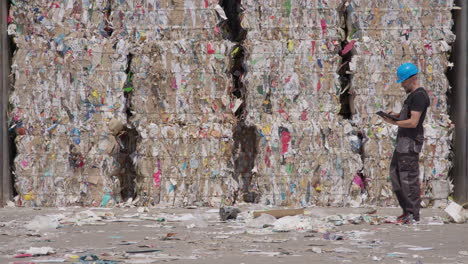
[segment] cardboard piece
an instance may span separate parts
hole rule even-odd
[[[254,211],[253,213],[253,217],[256,218],[262,215],[263,214],[268,214],[273,216],[277,218],[278,219],[286,216],[290,216],[303,215],[304,213],[304,208],[300,208],[302,209],[279,209],[275,210],[259,211]]]

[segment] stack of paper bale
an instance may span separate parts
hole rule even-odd
[[[126,122],[124,94],[122,90],[125,79],[126,56],[121,55],[125,47],[125,42],[111,38],[105,29],[105,18],[108,5],[102,1],[65,1],[55,3],[48,1],[17,1],[13,2],[10,10],[9,33],[13,36],[17,49],[13,59],[12,72],[15,78],[14,90],[9,98],[12,105],[11,117],[13,122],[12,129],[16,131],[17,155],[15,159],[15,183],[22,205],[57,206],[75,205],[102,206],[111,205],[120,200],[120,186],[116,173],[119,167],[115,156],[120,149],[115,136]]]
[[[168,1],[147,1],[137,4],[133,1],[113,1],[112,10],[112,18],[114,26],[114,34],[125,36],[132,46],[130,76],[127,81],[130,95],[131,113],[130,121],[137,130],[140,136],[134,159],[139,176],[137,180],[137,193],[144,204],[166,203],[179,206],[195,204],[218,204],[223,199],[233,197],[237,184],[232,177],[233,167],[232,162],[233,130],[236,120],[233,114],[241,102],[231,100],[230,93],[232,82],[228,69],[233,44],[224,39],[219,23],[226,18],[223,10],[216,1],[184,0]]]
[[[444,71],[449,67],[448,52],[455,37],[451,31],[453,0],[438,1],[370,0],[243,0],[242,27],[248,31],[246,40],[236,44],[226,39],[244,39],[227,30],[228,18],[218,0],[89,0],[37,1],[15,0],[10,7],[8,33],[13,37],[17,47],[13,60],[14,90],[10,96],[12,128],[16,133],[15,181],[21,204],[45,206],[81,205],[110,206],[121,201],[121,193],[136,194],[143,204],[167,203],[177,205],[229,203],[238,199],[247,190],[258,194],[262,203],[278,205],[361,205],[367,203],[387,205],[396,203],[387,177],[397,129],[382,122],[374,113],[380,110],[400,111],[405,94],[396,81],[395,70],[401,63],[414,62],[421,70],[421,83],[429,92],[432,104],[426,119],[426,139],[420,165],[424,204],[443,205],[451,189],[447,178],[450,165],[452,126],[447,111],[446,91],[450,88]],[[354,94],[354,114],[352,120],[345,120],[338,114],[341,108],[340,95],[348,89]],[[247,72],[232,78],[231,71],[241,67],[238,58],[244,58]],[[231,94],[238,96],[239,79],[248,92],[235,99]],[[348,65],[352,76],[349,86],[342,74]],[[135,133],[139,136],[135,152],[123,141],[136,142]],[[123,174],[138,172],[135,185],[132,177]],[[345,61],[350,51],[353,56],[351,62]],[[359,132],[364,135],[364,148],[361,141]]]
[[[352,151],[350,139],[354,130],[350,123],[339,116],[341,85],[338,73],[342,60],[340,54],[341,44],[344,39],[344,20],[340,13],[342,1],[258,1],[248,0],[243,2],[245,13],[242,24],[248,31],[245,47],[248,54],[245,84],[248,89],[246,107],[246,123],[257,126],[260,136],[260,140],[255,170],[258,190],[262,196],[262,202],[277,205],[346,205],[354,176],[362,167],[360,156]]]
[[[453,24],[451,12],[454,1],[405,1],[401,0],[387,1],[351,0],[348,6],[349,45],[354,46],[354,55],[351,65],[353,76],[351,86],[356,96],[354,104],[357,112],[354,116],[356,123],[364,130],[368,140],[365,147],[364,173],[368,180],[373,202],[383,205],[394,203],[388,174],[397,128],[386,124],[374,114],[380,110],[392,110],[398,113],[406,96],[400,85],[396,83],[396,68],[403,63],[411,62],[417,65],[421,72],[419,76],[421,84],[429,93],[432,104],[428,112],[425,124],[426,140],[420,164],[423,197],[425,202],[434,201],[436,206],[443,204],[449,195],[450,185],[447,180],[451,163],[449,159],[452,133],[451,121],[447,115],[447,101],[446,92],[450,87],[445,72],[450,65],[449,59],[450,44],[456,39],[451,30]]]

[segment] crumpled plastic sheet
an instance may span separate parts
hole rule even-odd
[[[122,88],[127,77],[125,71],[127,60],[126,54],[122,54],[121,50],[125,44],[123,40],[108,38],[97,32],[105,5],[103,1],[64,1],[60,3],[52,3],[48,1],[15,1],[10,10],[10,19],[9,32],[14,38],[17,49],[13,59],[12,72],[15,78],[14,90],[10,96],[12,128],[19,134],[15,140],[18,154],[15,159],[15,184],[23,205],[39,206],[96,205],[111,205],[120,200],[120,182],[115,176],[120,167],[115,158],[120,149],[116,133],[110,126],[111,121],[126,124],[125,99]],[[88,6],[82,8],[85,2],[94,6],[96,12],[92,13]]]
[[[420,158],[420,179],[422,183],[423,200],[434,202],[434,206],[442,205],[449,195],[451,186],[448,182],[448,174],[451,167],[450,157],[453,126],[447,114],[448,108],[446,93],[450,88],[445,72],[452,65],[449,61],[450,44],[455,40],[455,35],[451,30],[453,23],[451,11],[454,6],[454,1],[420,1],[416,2],[400,1],[378,1],[352,0],[347,7],[348,17],[348,25],[351,29],[348,37],[353,53],[350,69],[352,76],[351,85],[354,96],[355,113],[352,118],[366,136],[364,146],[364,174],[368,180],[369,200],[377,204],[388,205],[395,203],[388,174],[396,136],[396,128],[391,128],[373,113],[382,110],[400,111],[405,95],[401,85],[396,83],[395,69],[401,64],[407,62],[414,62],[420,70],[420,84],[428,90],[431,101],[431,106],[427,114],[425,124],[425,142]],[[432,181],[436,187],[432,187]]]

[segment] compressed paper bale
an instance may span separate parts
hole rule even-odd
[[[23,186],[19,190],[23,204],[41,206],[100,205],[103,194],[111,192],[114,200],[119,200],[119,183],[111,179],[116,170],[114,156],[120,148],[108,129],[106,123],[113,118],[126,124],[126,117],[124,113],[125,100],[122,89],[125,74],[126,54],[121,54],[113,47],[120,47],[121,41],[101,38],[100,34],[88,39],[78,36],[65,36],[60,29],[65,25],[56,25],[57,34],[49,39],[39,35],[39,31],[29,36],[16,33],[15,39],[18,49],[14,56],[12,69],[16,77],[15,88],[10,97],[10,101],[14,106],[10,114],[21,135],[17,140],[19,154],[15,159],[18,169],[16,173],[16,186]],[[93,166],[101,169],[88,185],[88,179],[81,174],[83,170]]]
[[[137,147],[136,165],[138,173],[137,184],[141,198],[147,203],[173,203],[177,205],[192,204],[196,202],[211,202],[225,195],[225,187],[222,183],[231,176],[232,133],[235,120],[233,107],[234,103],[228,91],[233,82],[229,73],[229,59],[233,44],[222,39],[223,35],[219,27],[222,20],[218,13],[218,1],[203,1],[181,0],[177,1],[146,2],[138,6],[131,2],[112,1],[112,18],[115,22],[115,31],[120,33],[129,32],[128,39],[132,46],[131,83],[133,90],[130,98],[131,104],[140,106],[133,109],[132,123],[136,128],[142,139]]]
[[[375,8],[371,9],[367,8],[364,9],[352,8],[352,16],[349,17],[350,22],[356,27],[357,31],[354,35],[368,36],[373,38],[394,36],[399,40],[402,36],[398,33],[402,29],[408,29],[408,39],[413,39],[419,35],[421,37],[433,34],[444,34],[444,29],[449,29],[453,23],[451,20],[451,10],[447,9],[443,10],[433,9],[432,10],[416,8],[410,9],[401,8],[390,10]],[[379,29],[384,30],[380,32],[376,31]],[[428,31],[423,33],[424,29]]]
[[[160,126],[156,124],[152,124],[150,131],[140,130],[143,135],[148,135],[148,140],[144,140],[140,146],[138,152],[145,153],[151,157],[162,157],[165,161],[162,165],[161,180],[166,184],[161,191],[160,198],[161,202],[181,204],[192,204],[199,201],[204,202],[210,202],[212,196],[221,197],[223,193],[219,186],[222,185],[214,183],[212,177],[221,172],[222,178],[229,177],[224,171],[223,166],[231,167],[230,163],[233,127],[229,122],[225,124],[201,124],[199,119],[197,123],[193,122],[187,127],[179,127],[179,125],[173,125],[169,127]],[[148,146],[145,141],[152,142],[152,150],[148,152],[145,148]],[[172,164],[172,166],[164,169],[166,164]],[[205,173],[206,171],[214,173],[213,176]],[[151,187],[146,193],[151,194]],[[208,181],[210,176],[212,180]],[[170,185],[167,180],[171,181]],[[172,179],[168,179],[169,175]]]
[[[181,206],[198,202],[213,204],[220,202],[223,197],[233,196],[235,192],[229,191],[225,183],[231,177],[232,138],[234,120],[231,99],[227,88],[233,83],[227,69],[232,44],[225,41],[214,41],[204,37],[188,41],[182,39],[170,42],[154,40],[143,45],[136,46],[131,70],[134,74],[132,80],[135,89],[131,98],[132,104],[142,106],[136,109],[131,121],[136,127],[143,139],[137,147],[138,156],[137,163],[137,170],[141,176],[137,181],[142,199],[151,203],[169,203]],[[187,0],[184,13],[193,12]]]
[[[263,203],[282,205],[307,204],[316,203],[325,204],[329,202],[319,201],[319,197],[327,197],[328,193],[311,193],[312,180],[315,185],[320,184],[320,180],[314,180],[314,176],[306,171],[314,171],[319,165],[325,169],[336,166],[324,162],[332,158],[325,153],[335,151],[329,144],[328,140],[322,141],[323,134],[319,127],[326,120],[333,123],[340,106],[339,102],[340,82],[336,73],[342,60],[338,55],[340,34],[316,42],[312,36],[311,41],[303,41],[311,36],[301,38],[293,34],[286,37],[287,31],[273,35],[274,27],[264,26],[265,31],[260,34],[254,33],[248,36],[246,48],[249,54],[248,63],[249,71],[244,80],[249,92],[247,107],[247,122],[258,127],[261,136],[257,158],[258,178],[268,178],[271,186],[258,184]],[[252,7],[247,7],[246,16],[249,22],[259,18],[255,12],[250,12],[263,3],[246,3]],[[265,17],[272,17],[282,6],[274,6],[265,8]],[[338,140],[342,139],[341,133],[337,132],[329,140]],[[341,197],[345,195],[345,190],[331,190]],[[303,133],[311,127],[317,127],[314,133]],[[322,161],[315,162],[318,153],[323,153]],[[337,177],[342,171],[339,167],[332,177]],[[342,26],[329,24],[330,30]],[[335,197],[330,200],[341,199]]]
[[[431,198],[435,200],[446,200],[447,202],[447,198],[450,194],[452,190],[450,184],[448,180],[441,179],[439,180],[434,180],[430,183],[432,191],[432,196]]]
[[[356,30],[352,36],[353,39],[358,39],[362,37],[370,37],[376,39],[383,39],[387,37],[404,41],[407,39],[412,41],[416,41],[419,39],[424,38],[428,36],[432,39],[436,40],[441,39],[445,39],[452,43],[455,39],[455,35],[451,31],[451,26],[447,25],[423,28],[423,26],[416,27],[411,30],[411,25],[406,25],[405,28],[391,28],[387,29],[383,26],[371,28],[365,28],[365,30]],[[403,29],[406,33],[407,34],[402,34]],[[449,12],[445,14],[450,14]]]
[[[35,35],[52,36],[58,33],[62,33],[66,35],[75,32],[95,32],[104,36],[109,36],[105,30],[106,26],[105,19],[106,10],[109,8],[108,1],[99,1],[95,0],[86,2],[82,1],[69,1],[58,3],[53,3],[49,1],[28,1],[20,0],[11,5],[10,13],[13,21],[11,25],[15,25],[18,29],[18,33],[25,35]]]
[[[340,87],[336,71],[340,63],[340,58],[334,50],[329,54],[314,56],[314,45],[309,42],[288,40],[284,42],[275,41],[263,42],[257,41],[247,44],[246,48],[250,54],[248,62],[249,70],[244,83],[249,87],[248,103],[249,113],[255,111],[262,111],[266,113],[276,113],[281,110],[285,116],[300,116],[303,111],[310,107],[313,112],[319,104],[322,107],[336,106],[329,109],[321,109],[325,111],[339,112],[338,96]],[[298,104],[298,98],[302,102],[309,102],[310,105]],[[334,100],[334,103],[328,104],[324,102]],[[309,84],[314,84],[313,88],[307,88]],[[317,44],[317,54],[319,48],[320,44]],[[331,47],[336,48],[332,43]]]
[[[397,200],[396,200],[392,190],[392,187],[390,182],[386,180],[381,180],[377,179],[369,182],[368,186],[369,192],[369,202],[370,204],[374,204],[377,206],[397,206],[398,204]]]
[[[448,178],[448,174],[452,166],[451,162],[447,160],[435,158],[431,159],[423,160],[424,164],[424,168],[425,178],[428,180],[436,180],[440,179],[444,180]]]
[[[437,126],[426,126],[424,129],[430,133],[426,133],[426,138],[423,146],[422,157],[428,160],[434,158],[450,160],[449,159],[452,150],[450,145],[446,144],[446,142],[450,142],[452,139],[452,128],[441,127]],[[434,134],[436,131],[441,133]]]
[[[255,30],[248,26],[271,22],[260,18],[255,10],[261,7],[262,16],[274,19],[284,16],[284,3],[272,3],[246,2],[245,27],[250,29],[246,45],[249,55],[248,61],[249,71],[245,80],[249,93],[247,107],[248,114],[247,119],[250,123],[259,123],[259,119],[263,114],[255,112],[263,110],[266,115],[279,112],[287,119],[289,115],[297,115],[305,110],[304,108],[294,109],[299,104],[292,105],[293,109],[288,109],[288,103],[296,99],[300,95],[311,94],[311,91],[337,94],[339,82],[331,72],[336,71],[339,64],[338,50],[340,35],[315,41],[312,36],[312,41],[303,41],[304,38],[308,38],[314,34],[307,37],[287,36],[279,34],[275,36],[271,36],[270,32],[274,32],[277,25],[283,28],[295,28],[295,23],[291,24],[272,23],[263,26],[265,32],[256,35]],[[341,21],[332,19],[340,16],[327,15],[315,9],[308,9],[304,6],[305,10],[310,11],[319,16],[330,18],[328,25],[324,26],[333,29],[341,27]],[[296,19],[308,18],[313,22],[313,17],[300,13],[292,13],[288,10],[286,15]],[[331,103],[327,104],[326,99],[317,104],[324,106],[339,105]],[[312,89],[304,88],[311,83],[317,85]],[[305,26],[313,28],[316,24],[310,23]],[[325,110],[327,111],[338,112],[337,108]],[[330,59],[337,62],[332,64],[328,63]],[[332,8],[324,13],[336,11]],[[317,55],[323,57],[319,59],[313,57]],[[328,22],[322,18],[324,25]],[[279,102],[279,106],[271,105]],[[299,3],[289,3],[294,6]],[[272,15],[278,11],[278,16]],[[270,37],[273,37],[273,42]],[[319,55],[324,52],[324,55]]]
[[[257,168],[262,169],[267,172],[259,177],[269,178],[274,189],[263,189],[266,187],[260,186],[260,192],[268,197],[270,203],[278,205],[293,205],[298,203],[302,205],[310,204],[318,196],[331,197],[329,198],[323,198],[331,201],[335,204],[342,203],[349,190],[354,173],[361,168],[360,159],[350,159],[350,157],[322,155],[321,157],[317,157],[317,152],[314,155],[302,157],[302,159],[311,161],[299,163],[299,160],[291,159],[289,164],[287,158],[285,166],[277,164],[278,167],[269,169],[268,165]],[[315,192],[311,193],[311,187],[316,189],[320,186],[318,194]],[[273,156],[268,156],[272,165]],[[271,195],[264,192],[273,192]],[[312,161],[317,160],[317,162]]]
[[[188,204],[194,204],[196,201],[205,204],[213,205],[220,202],[226,196],[228,200],[231,197],[227,194],[226,187],[227,179],[230,173],[220,171],[220,174],[207,174],[199,175],[200,179],[188,176],[186,179],[182,178],[172,178],[168,179],[166,175],[164,179],[164,184],[161,190],[161,203],[173,204],[180,206]]]
[[[189,56],[185,54],[173,54],[178,51],[173,49],[169,52],[163,48],[167,43],[156,42],[147,46],[153,52],[146,54],[137,55],[133,61],[132,70],[134,72],[133,83],[135,90],[132,102],[145,107],[137,108],[133,122],[137,122],[139,118],[147,118],[152,121],[197,123],[202,119],[214,119],[210,116],[216,116],[220,122],[226,118],[222,115],[233,115],[231,108],[232,100],[226,92],[231,80],[224,70],[227,66],[225,53],[228,52],[228,46],[221,43],[213,43],[212,48],[217,49],[225,55],[216,60],[213,54],[207,54],[204,43],[191,43],[201,48],[200,53],[194,51],[197,56]],[[191,48],[190,43],[180,42],[188,52]],[[161,120],[158,115],[162,115],[166,118]],[[214,111],[216,115],[207,115]],[[216,73],[212,71],[218,69]]]
[[[381,0],[377,1],[365,0],[352,0],[351,5],[355,8],[366,8],[370,9],[374,8],[393,9],[398,10],[402,9],[402,7],[410,9],[412,8],[437,9],[441,9],[448,8],[450,9],[454,7],[454,1],[452,0],[444,1],[440,1],[424,0],[416,2],[408,2],[404,0],[399,0],[387,1]]]
[[[221,30],[217,26],[221,21],[216,10],[219,1],[199,1],[185,0],[173,2],[169,1],[154,3],[146,3],[137,7],[134,3],[122,2],[113,0],[111,4],[112,10],[110,17],[114,24],[114,28],[117,32],[128,35],[131,42],[142,44],[147,40],[154,41],[165,39],[173,40],[188,39],[222,39],[223,35]]]
[[[443,76],[446,69],[450,64],[447,50],[439,51],[434,51],[436,44],[430,43],[420,44],[422,51],[413,50],[409,50],[403,53],[399,50],[392,47],[382,46],[382,43],[377,42],[373,42],[364,48],[360,48],[358,44],[354,45],[355,51],[358,55],[354,56],[350,65],[351,69],[354,73],[354,77],[364,83],[384,83],[391,78],[395,78],[394,65],[404,60],[410,61],[419,66],[421,74],[425,76],[425,80],[420,80],[425,82],[437,84],[444,80],[437,80],[437,77]],[[371,65],[376,68],[372,73],[371,78],[362,71],[357,71],[358,67],[362,65]],[[387,94],[393,90],[399,90],[400,86],[390,81],[382,92]],[[378,54],[370,54],[368,53],[372,45],[376,45],[381,48],[373,50]],[[382,89],[382,87],[375,87],[375,89]],[[393,88],[388,90],[387,86]]]
[[[243,27],[249,30],[249,36],[255,39],[263,38],[268,39],[305,39],[319,37],[334,39],[338,36],[343,36],[343,31],[341,27],[342,17],[338,14],[343,1],[332,1],[325,4],[318,1],[292,1],[284,2],[282,1],[274,2],[242,1],[246,15],[243,19],[242,23]],[[268,19],[259,19],[255,12],[259,9],[263,17]],[[299,25],[306,25],[305,27]]]

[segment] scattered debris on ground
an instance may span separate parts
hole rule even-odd
[[[397,209],[375,208],[304,208],[294,213],[290,208],[272,208],[253,205],[225,210],[210,208],[177,209],[169,208],[89,208],[46,209],[34,208],[4,208],[0,218],[0,263],[16,264],[33,263],[150,263],[162,261],[200,261],[213,264],[219,256],[225,258],[227,263],[239,263],[234,256],[241,256],[247,260],[270,258],[304,258],[333,263],[361,261],[391,263],[468,263],[468,253],[462,243],[457,247],[447,243],[451,240],[462,239],[467,232],[465,225],[451,224],[455,220],[448,214],[439,209],[425,216],[419,223],[408,225],[396,224]],[[452,246],[453,252],[446,250]],[[223,215],[231,216],[223,219]]]

